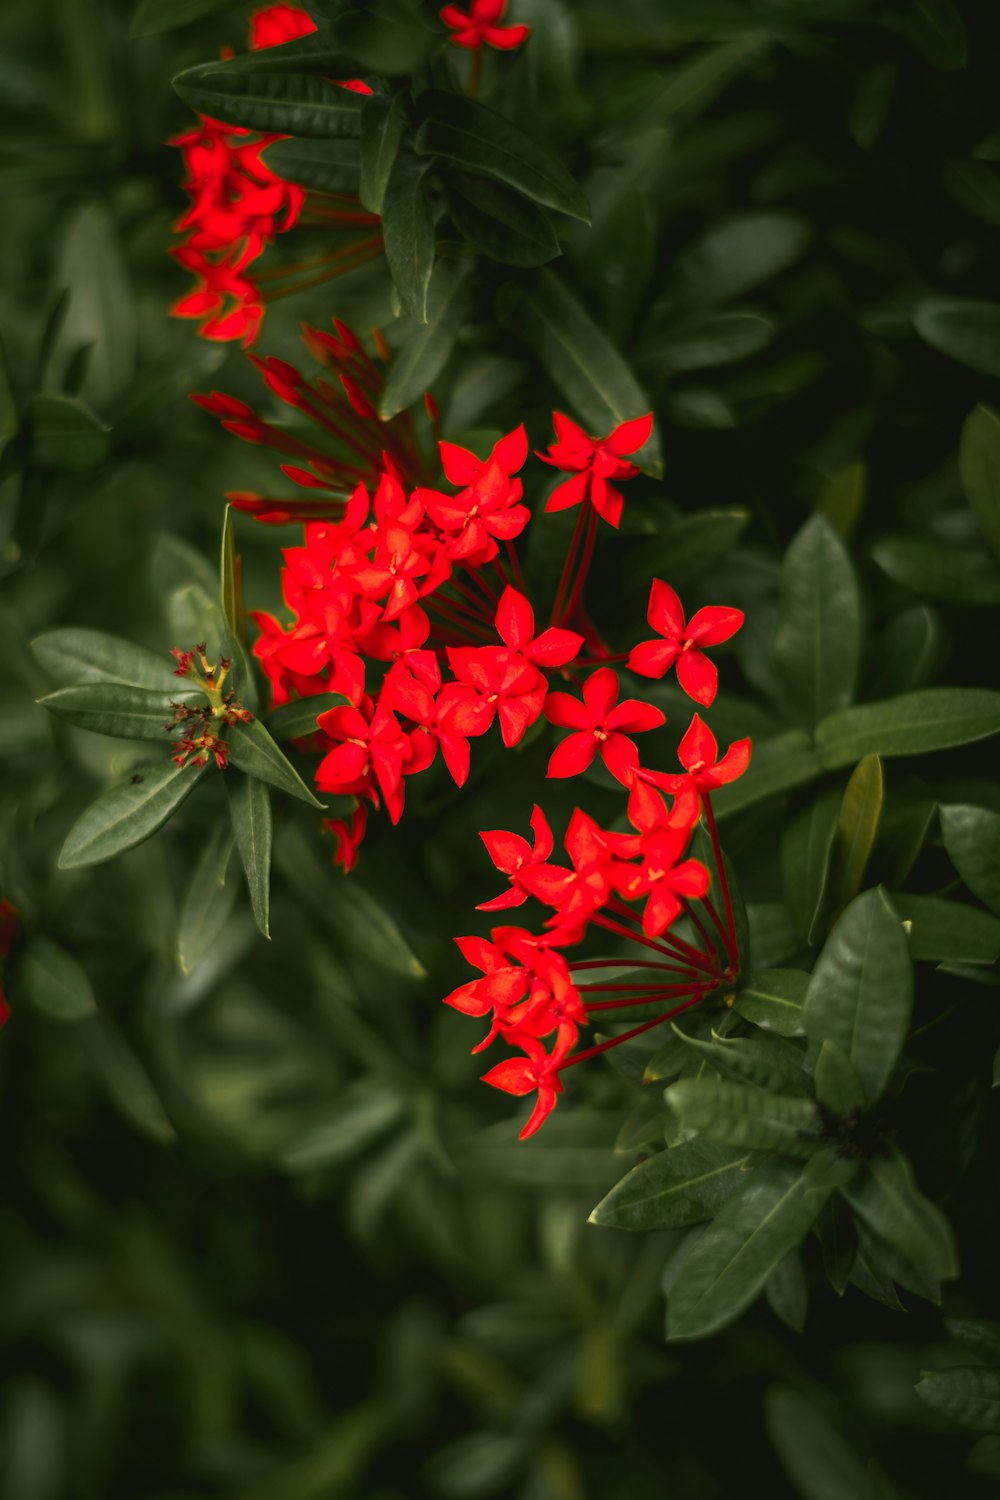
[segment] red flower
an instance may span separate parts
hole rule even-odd
[[[747,738],[732,743],[721,761],[717,759],[718,753],[717,741],[708,727],[696,713],[678,747],[679,758],[686,774],[673,774],[642,769],[641,774],[644,779],[675,794],[681,792],[685,784],[691,785],[700,793],[710,792],[740,777],[748,767],[751,756],[751,740]]]
[[[630,698],[618,704],[619,681],[616,673],[611,667],[602,667],[591,673],[583,687],[583,702],[563,693],[550,693],[545,703],[544,716],[554,725],[576,730],[558,745],[550,760],[547,775],[560,778],[576,775],[587,769],[599,751],[606,766],[615,778],[628,786],[639,763],[638,749],[625,732],[642,732],[657,728],[665,722],[665,715],[657,707]]]
[[[566,1027],[567,1035],[560,1034],[551,1054],[546,1052],[540,1041],[529,1035],[508,1038],[522,1046],[526,1056],[520,1059],[509,1059],[496,1065],[483,1076],[483,1080],[495,1087],[516,1096],[523,1096],[537,1090],[538,1097],[531,1115],[520,1133],[520,1139],[525,1139],[535,1133],[555,1107],[557,1096],[563,1087],[558,1074],[575,1039],[575,1027]]]
[[[279,3],[254,12],[250,19],[250,48],[256,50],[276,46],[317,31],[316,25],[305,11],[294,5]]]
[[[542,809],[535,804],[530,822],[534,835],[534,846],[529,845],[527,840],[515,834],[500,830],[482,831],[480,835],[495,866],[510,877],[510,889],[495,898],[478,906],[478,910],[493,911],[521,905],[527,900],[528,892],[521,886],[521,872],[546,860],[553,850],[553,834]]]
[[[546,511],[564,510],[589,499],[595,511],[617,529],[623,506],[623,495],[608,481],[634,477],[640,470],[623,456],[641,448],[649,438],[653,424],[653,414],[623,422],[604,438],[591,437],[563,413],[552,414],[557,441],[538,456],[556,468],[576,475],[555,489],[546,503]]]
[[[667,930],[681,912],[683,901],[704,896],[709,888],[709,871],[698,860],[681,860],[698,817],[697,800],[692,796],[680,796],[670,810],[656,791],[636,777],[629,796],[628,814],[630,822],[640,833],[639,845],[642,857],[640,890],[645,890],[648,897],[643,916],[643,929],[647,936],[657,937]]]
[[[647,618],[650,625],[662,636],[664,640],[642,642],[633,648],[628,661],[629,669],[645,677],[661,678],[675,661],[678,683],[689,696],[706,707],[712,704],[716,695],[718,675],[716,667],[704,654],[702,647],[716,645],[730,638],[743,625],[744,613],[735,608],[712,606],[700,608],[686,625],[682,604],[675,591],[660,579],[652,582]]]
[[[603,831],[590,816],[578,808],[571,817],[563,843],[573,864],[572,871],[554,864],[534,863],[522,871],[521,881],[527,891],[545,904],[554,907],[557,914],[552,924],[575,940],[582,935],[581,924],[585,924],[616,890],[626,893],[634,883],[635,871],[617,857],[623,852],[631,853],[632,837]]]
[[[520,535],[530,518],[530,510],[519,502],[523,491],[520,480],[512,480],[501,457],[493,456],[481,467],[467,487],[454,497],[429,489],[418,489],[414,493],[432,520],[445,535],[445,544],[449,558],[471,567],[491,561],[498,553],[497,539],[509,542]]]
[[[496,628],[506,646],[514,653],[544,669],[566,665],[576,658],[584,642],[578,633],[555,627],[550,627],[534,638],[534,615],[529,599],[509,585],[501,597],[496,616]]]
[[[349,822],[343,819],[324,819],[323,826],[337,841],[332,863],[341,865],[345,874],[353,870],[357,863],[360,846],[365,834],[368,810],[363,802],[359,802]]]
[[[448,659],[457,680],[464,688],[464,700],[455,705],[453,724],[462,735],[477,736],[485,733],[493,723],[494,717],[499,716],[503,741],[508,748],[518,743],[528,728],[541,715],[547,688],[546,680],[536,667],[500,647],[448,647]]]
[[[380,707],[372,712],[370,722],[359,709],[344,706],[334,708],[318,717],[317,727],[332,740],[340,742],[324,758],[316,772],[316,784],[322,792],[363,794],[367,791],[373,778],[381,791],[393,824],[397,823],[402,812],[403,800],[402,778],[404,765],[410,756],[410,744],[393,713]]]
[[[401,663],[388,674],[383,695],[395,710],[419,726],[410,744],[417,745],[416,735],[425,736],[431,750],[416,748],[416,765],[407,767],[408,773],[429,767],[439,744],[447,768],[458,786],[463,786],[468,777],[470,765],[468,738],[455,725],[456,709],[464,700],[464,692],[454,684],[441,685],[440,669],[432,653],[416,652],[412,654],[421,658],[413,672]]]
[[[447,39],[454,45],[477,50],[481,49],[484,43],[498,49],[511,50],[523,44],[532,29],[527,25],[500,26],[507,7],[507,0],[471,0],[469,12],[464,11],[454,4],[445,5],[439,13],[442,20],[455,33]]]

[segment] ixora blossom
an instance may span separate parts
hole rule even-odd
[[[258,334],[267,301],[353,268],[381,252],[381,231],[357,237],[359,228],[376,228],[379,216],[363,212],[356,199],[312,192],[273,173],[262,154],[282,136],[262,134],[201,116],[197,124],[169,140],[183,152],[186,170],[184,186],[191,204],[175,226],[185,239],[170,252],[176,262],[195,276],[196,286],[172,305],[172,315],[200,320],[199,334],[211,340],[253,342]],[[352,241],[298,265],[252,275],[249,268],[277,238],[299,224],[352,234]],[[314,32],[317,28],[309,15],[296,5],[280,4],[257,11],[250,17],[250,50],[266,49]],[[373,90],[362,80],[330,80],[331,85],[369,94]]]
[[[530,26],[523,24],[506,26],[501,24],[507,9],[507,0],[472,0],[467,11],[454,4],[445,5],[439,13],[442,20],[452,33],[448,39],[453,45],[479,51],[484,45],[503,50],[512,50],[522,45],[530,33]]]
[[[642,448],[652,433],[653,413],[622,423],[604,438],[590,436],[566,415],[556,412],[552,417],[557,440],[538,456],[545,462],[575,476],[558,485],[548,498],[546,511],[558,511],[588,502],[593,511],[615,528],[619,527],[623,505],[623,495],[610,481],[632,478],[641,471],[626,456]]]
[[[716,697],[718,676],[715,664],[704,654],[704,648],[721,644],[737,632],[744,621],[743,612],[733,608],[710,606],[700,609],[686,623],[682,604],[674,590],[662,580],[656,579],[652,582],[647,619],[663,639],[643,642],[634,647],[628,658],[629,669],[645,677],[662,678],[671,666],[675,666],[678,682],[687,695],[704,706],[710,706]]]

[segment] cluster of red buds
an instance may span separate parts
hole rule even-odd
[[[170,311],[176,316],[201,319],[199,334],[212,340],[253,342],[260,329],[265,303],[351,269],[382,252],[378,216],[364,212],[355,197],[316,193],[276,175],[263,159],[263,152],[282,136],[251,131],[200,116],[197,125],[170,139],[184,154],[189,208],[175,226],[185,239],[169,252],[181,266],[195,275],[196,287],[178,300]],[[278,236],[295,227],[350,232],[350,242],[315,258],[251,275],[250,268]],[[317,30],[308,13],[296,6],[281,3],[256,12],[250,20],[250,48],[257,51],[290,41]],[[330,80],[331,84],[368,94],[373,90],[361,80]],[[357,229],[365,226],[376,231],[357,239]]]
[[[220,770],[228,766],[230,749],[229,742],[215,733],[213,726],[253,722],[253,714],[239,702],[233,689],[224,692],[224,686],[233,663],[230,658],[222,657],[216,667],[206,657],[206,647],[203,642],[190,651],[174,647],[171,654],[179,661],[174,675],[187,678],[208,697],[208,703],[200,706],[171,701],[172,718],[164,726],[165,732],[172,734],[178,725],[187,725],[185,733],[174,740],[173,761],[181,766],[204,767],[213,756]]]

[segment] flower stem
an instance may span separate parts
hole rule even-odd
[[[572,1056],[563,1063],[560,1071],[584,1061],[631,1039],[701,1002],[704,997],[704,991],[700,989],[682,1004],[622,1034]]]

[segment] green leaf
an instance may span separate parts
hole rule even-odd
[[[383,1086],[360,1084],[331,1105],[299,1135],[281,1149],[281,1162],[288,1171],[296,1174],[324,1169],[355,1156],[366,1150],[401,1118],[405,1101],[398,1093]]]
[[[316,721],[319,716],[334,707],[348,705],[350,700],[340,693],[323,693],[283,704],[269,713],[265,725],[276,741],[287,741],[308,736],[316,732]]]
[[[91,985],[86,973],[79,961],[58,944],[42,934],[34,934],[29,939],[19,960],[16,979],[17,991],[37,1010],[50,1019],[65,1022],[77,1022],[93,1014],[97,1008]]]
[[[925,1372],[915,1388],[918,1394],[930,1405],[947,1417],[963,1426],[982,1432],[1000,1433],[1000,1371],[981,1367],[954,1367],[943,1371]]]
[[[960,473],[967,498],[995,558],[1000,562],[1000,416],[990,408],[980,404],[969,416],[963,427],[959,452]]]
[[[196,690],[184,689],[169,695],[148,689],[130,687],[117,683],[97,683],[63,688],[38,700],[49,711],[77,726],[95,733],[129,739],[166,742],[172,719],[171,703],[205,701]]]
[[[272,842],[272,815],[269,789],[265,783],[251,776],[226,779],[232,828],[244,870],[255,921],[262,934],[269,938],[269,901]]]
[[[463,323],[468,293],[466,279],[467,265],[438,261],[430,286],[426,324],[417,328],[395,355],[390,365],[380,405],[380,417],[389,420],[424,395],[449,358]]]
[[[28,432],[28,454],[30,463],[42,468],[52,468],[80,472],[94,468],[104,460],[110,448],[109,428],[81,401],[74,397],[41,393],[34,396],[28,404],[25,415],[25,422]]]
[[[951,1336],[975,1352],[977,1356],[996,1364],[1000,1364],[1000,1324],[986,1319],[961,1317],[949,1317],[944,1320],[946,1328]]]
[[[789,730],[773,737],[754,742],[750,766],[740,779],[713,794],[713,805],[717,818],[727,817],[766,798],[816,779],[821,774],[822,766],[811,736],[802,730]]]
[[[995,605],[1000,603],[1000,570],[987,550],[977,543],[964,544],[914,536],[893,536],[878,542],[871,548],[871,557],[893,581],[920,595],[962,605]]]
[[[386,258],[403,311],[423,324],[427,323],[427,298],[435,251],[434,224],[429,194],[423,182],[429,165],[419,162],[405,152],[396,157],[385,194],[382,215]]]
[[[823,1041],[816,1063],[814,1078],[817,1098],[839,1119],[849,1119],[863,1109],[865,1104],[865,1090],[857,1072],[844,1052],[828,1037]]]
[[[736,545],[750,518],[749,512],[742,509],[710,510],[669,520],[657,526],[654,533],[630,549],[622,559],[620,569],[626,593],[641,599],[644,609],[650,578],[656,575],[670,578],[672,586],[680,590],[699,578],[722,559]]]
[[[864,507],[867,495],[869,474],[867,463],[858,460],[836,475],[824,488],[817,503],[816,509],[834,528],[843,539],[848,540],[853,534]]]
[[[769,344],[776,333],[775,323],[756,312],[734,310],[725,312],[710,312],[662,327],[642,347],[636,361],[643,370],[662,376],[728,364],[747,358]]]
[[[677,257],[670,289],[675,299],[685,306],[695,303],[715,303],[732,300],[783,271],[800,257],[811,239],[811,229],[800,216],[786,212],[763,210],[733,216],[715,221],[703,235]]]
[[[1000,812],[967,805],[947,805],[940,809],[941,828],[945,847],[949,857],[969,890],[1000,916]]]
[[[76,685],[105,683],[126,685],[165,695],[181,696],[185,686],[175,673],[166,654],[161,655],[123,639],[100,631],[71,627],[45,632],[31,641],[32,650],[46,674],[59,684]]]
[[[479,249],[500,263],[524,267],[540,266],[561,254],[560,244],[546,212],[514,190],[472,175],[453,171],[446,178],[446,198],[449,214],[459,232]]]
[[[81,1045],[91,1066],[125,1119],[151,1139],[164,1145],[177,1140],[177,1134],[167,1115],[148,1073],[131,1047],[105,1014],[96,1014],[85,1022],[78,1034]]]
[[[897,695],[921,686],[934,675],[942,656],[943,633],[938,612],[926,603],[915,603],[900,610],[890,621],[875,643],[869,678],[869,689],[876,697]]]
[[[58,859],[59,868],[72,868],[102,862],[150,837],[169,819],[194,788],[207,768],[180,766],[169,760],[136,770],[132,779],[103,793],[85,811],[69,831]]]
[[[605,1227],[642,1232],[668,1228],[684,1228],[711,1218],[731,1195],[744,1184],[751,1157],[700,1138],[657,1153],[628,1172],[591,1212],[588,1222]]]
[[[700,1238],[696,1252],[684,1264],[668,1297],[667,1332],[671,1342],[704,1337],[729,1324],[755,1300],[782,1259],[802,1242],[833,1189],[833,1180],[812,1181],[810,1171],[777,1162],[766,1162],[757,1168],[741,1191],[729,1199]]]
[[[664,1098],[684,1129],[698,1132],[707,1139],[738,1147],[779,1153],[798,1158],[807,1158],[816,1150],[819,1118],[812,1100],[796,1097],[786,1097],[705,1076],[681,1079],[664,1090]]]
[[[864,1173],[841,1189],[855,1214],[868,1228],[877,1241],[894,1253],[900,1263],[892,1273],[897,1281],[924,1296],[927,1283],[934,1289],[941,1281],[953,1279],[959,1274],[957,1254],[951,1229],[945,1216],[917,1187],[910,1162],[894,1146],[887,1155],[873,1158]]]
[[[1000,303],[963,298],[933,297],[922,300],[914,310],[913,320],[916,331],[925,342],[939,352],[983,374],[1000,377]]]
[[[910,4],[895,11],[890,10],[879,18],[883,25],[902,34],[934,68],[958,69],[966,67],[968,48],[967,30],[961,14],[951,0],[913,0]]]
[[[589,224],[590,217],[588,201],[561,161],[501,115],[469,98],[450,92],[434,90],[420,95],[416,106],[422,121],[414,143],[419,154],[443,158],[471,172],[494,179],[541,205]]]
[[[227,826],[219,824],[211,833],[187,885],[179,920],[176,950],[177,963],[182,974],[188,975],[208,953],[230,913],[233,902],[233,888],[225,883],[233,847],[233,834]]]
[[[330,79],[309,72],[277,71],[290,63],[269,56],[267,63],[247,63],[241,58],[229,64],[206,64],[187,69],[172,80],[175,91],[193,110],[227,123],[267,133],[323,139],[360,135],[361,95],[336,85]]]
[[[136,371],[136,336],[134,298],[124,257],[112,219],[101,204],[89,203],[80,208],[70,221],[60,258],[59,277],[70,293],[59,337],[60,348],[70,354],[83,346],[88,346],[86,377],[78,394],[101,409],[131,383]]]
[[[330,923],[348,949],[382,968],[410,979],[424,978],[427,972],[392,918],[373,896],[353,878],[338,880],[336,888],[336,899],[331,903],[328,915]]]
[[[140,0],[129,26],[129,38],[136,38],[176,29],[219,11],[232,8],[232,0]]]
[[[863,150],[871,150],[876,143],[885,125],[892,102],[899,70],[897,63],[889,62],[871,68],[860,77],[849,109],[848,124],[852,137]]]
[[[227,503],[224,515],[221,545],[220,568],[220,603],[224,618],[235,641],[245,641],[245,625],[240,607],[237,568],[232,519],[232,505]]]
[[[762,970],[750,975],[737,993],[734,1004],[737,1013],[757,1026],[787,1037],[804,1034],[803,1012],[810,976],[803,971],[790,969]]]
[[[848,708],[823,719],[814,732],[816,746],[823,768],[833,771],[871,754],[886,756],[921,754],[973,742],[1000,732],[1000,693],[986,689],[955,687],[921,689],[883,701]]]
[[[764,1397],[764,1415],[767,1434],[796,1493],[804,1500],[887,1500],[886,1493],[874,1476],[820,1409],[791,1387],[777,1385],[769,1388]]]
[[[801,1253],[795,1250],[788,1253],[770,1275],[765,1285],[765,1297],[772,1311],[793,1331],[799,1333],[803,1331],[808,1311],[809,1285]]]
[[[877,755],[869,755],[859,762],[848,782],[838,820],[836,836],[836,872],[833,888],[834,909],[841,910],[859,893],[877,837],[884,798],[884,781],[881,762]]]
[[[779,1093],[805,1093],[805,1079],[803,1073],[803,1055],[799,1049],[791,1047],[774,1037],[723,1037],[713,1030],[709,1040],[686,1034],[674,1023],[672,1028],[690,1050],[725,1078]]]
[[[910,953],[914,959],[944,962],[992,964],[1000,955],[1000,918],[967,904],[932,896],[918,896],[899,892],[893,897],[903,921],[910,923],[909,932]]]
[[[286,180],[320,192],[355,194],[357,190],[360,167],[359,141],[351,137],[318,140],[289,138],[278,140],[266,148],[261,158],[272,171]]]
[[[360,125],[360,162],[359,195],[363,207],[372,213],[382,214],[386,190],[399,148],[406,122],[400,97],[375,94],[363,100]]]
[[[908,1032],[913,999],[912,969],[904,929],[883,891],[879,887],[857,897],[837,920],[819,956],[809,986],[803,1017],[807,1038],[816,1050],[829,1038],[852,1063],[862,1081],[869,1105],[875,1104],[885,1089]]]
[[[781,837],[780,854],[783,884],[787,903],[800,936],[811,944],[816,940],[825,901],[832,855],[841,811],[842,799],[836,789],[819,796],[789,823]]]
[[[780,610],[775,642],[775,661],[793,704],[811,725],[850,702],[854,694],[860,651],[860,600],[852,562],[841,540],[825,518],[814,514],[794,539],[783,560],[780,581]]]
[[[312,794],[258,718],[249,724],[238,723],[225,731],[230,744],[229,763],[249,775],[261,780],[314,807],[322,808],[323,804]]]
[[[430,50],[440,43],[440,28],[423,16],[412,0],[366,0],[362,7],[333,6],[329,33],[351,58],[362,67],[384,76],[412,75],[422,67]]]
[[[591,432],[602,436],[627,419],[644,415],[652,406],[623,358],[554,271],[543,269],[533,284],[533,290],[524,297],[523,333],[534,346],[550,378]],[[658,478],[662,472],[659,438],[655,429],[648,443],[632,458],[647,472]]]

